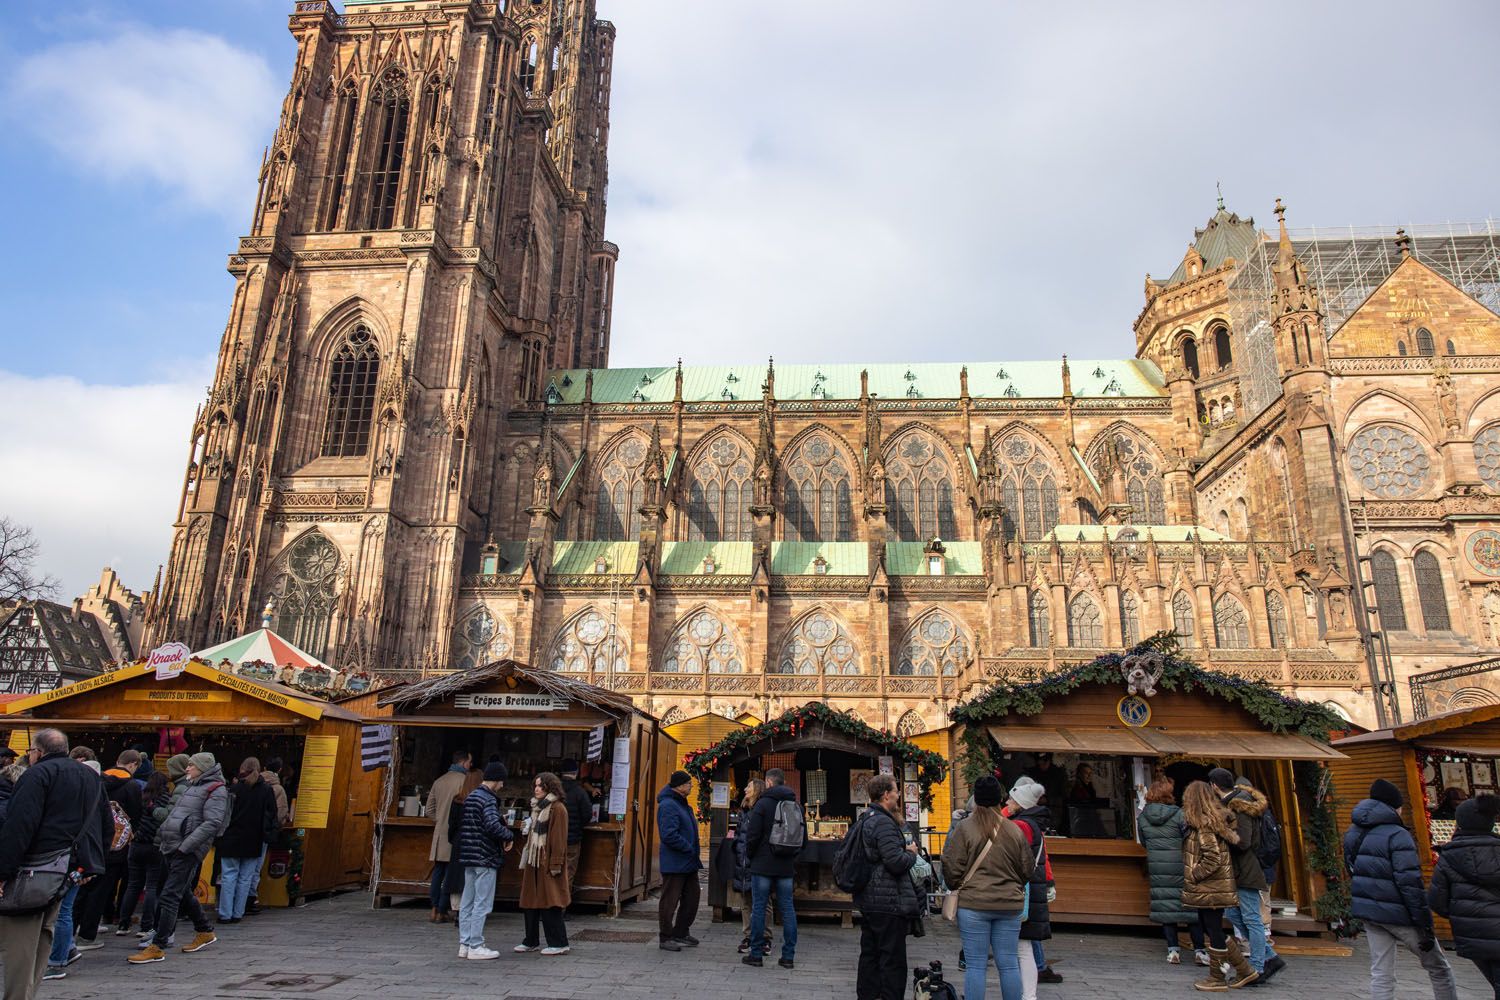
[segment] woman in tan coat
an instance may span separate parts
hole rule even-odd
[[[566,865],[568,818],[561,781],[555,773],[543,772],[536,777],[533,790],[532,808],[520,861],[521,875],[520,903],[525,915],[525,938],[514,950],[519,953],[539,951],[546,956],[566,954],[570,950],[563,914],[571,899]],[[539,925],[546,935],[546,948],[540,948]]]
[[[1234,938],[1226,936],[1223,924],[1224,909],[1238,904],[1234,867],[1229,847],[1239,842],[1233,818],[1207,783],[1196,780],[1185,789],[1182,811],[1187,830],[1183,846],[1184,884],[1182,894],[1183,906],[1196,910],[1209,943],[1209,976],[1195,983],[1195,988],[1202,991],[1221,991],[1246,986],[1258,978]],[[1233,967],[1232,977],[1226,977],[1224,966],[1226,961]]]

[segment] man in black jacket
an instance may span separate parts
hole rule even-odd
[[[102,845],[104,853],[104,874],[82,888],[77,899],[74,926],[75,945],[80,952],[104,947],[97,937],[101,921],[118,911],[117,895],[127,874],[130,837],[142,814],[142,789],[133,779],[134,768],[139,764],[139,753],[127,749],[117,759],[116,766],[102,773],[101,777],[106,798],[102,806],[110,818],[110,835]],[[115,815],[117,810],[124,823],[118,823]]]
[[[57,729],[45,729],[37,733],[33,741],[39,760],[18,779],[4,826],[0,830],[0,895],[22,867],[59,857],[73,869],[70,856],[90,823],[107,839],[103,826],[109,819],[100,813],[99,780],[88,770],[69,758],[67,737]],[[3,966],[5,997],[33,1000],[51,949],[53,932],[61,899],[35,912],[0,915],[0,962]]]
[[[276,799],[271,787],[262,780],[260,764],[256,757],[246,757],[241,763],[236,780],[231,787],[229,824],[215,845],[221,873],[218,901],[219,924],[235,924],[243,919],[255,878],[261,867],[266,848],[278,828]]]
[[[859,1000],[899,1000],[904,997],[907,973],[906,942],[912,917],[919,915],[921,903],[909,873],[917,858],[917,845],[905,841],[903,825],[896,815],[900,807],[899,786],[892,775],[876,775],[868,784],[871,808],[857,820],[856,833],[872,867],[869,881],[853,895],[862,916],[861,946],[855,992]]]
[[[741,959],[746,965],[761,966],[765,945],[766,911],[773,889],[783,921],[782,956],[778,963],[782,968],[793,969],[798,925],[792,900],[796,857],[806,842],[806,826],[802,825],[802,843],[796,848],[774,846],[771,842],[779,805],[787,802],[800,813],[795,793],[786,784],[783,770],[772,768],[765,772],[766,790],[755,803],[745,824],[746,847],[752,885],[751,951]]]
[[[589,794],[578,781],[579,767],[577,760],[569,758],[562,762],[560,775],[564,790],[564,802],[568,815],[567,844],[567,874],[570,892],[576,884],[584,828],[592,821],[592,801]]]

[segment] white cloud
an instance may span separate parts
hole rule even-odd
[[[61,600],[71,599],[96,581],[103,565],[111,565],[132,589],[149,588],[157,565],[166,562],[185,464],[192,417],[211,375],[207,362],[164,382],[132,386],[89,385],[71,377],[27,377],[0,370],[0,398],[5,400],[6,428],[0,442],[0,513],[33,527],[42,549],[38,569],[62,580]]]
[[[118,181],[150,180],[192,205],[209,208],[236,219],[244,218],[247,192],[254,192],[261,153],[275,125],[282,95],[278,79],[263,58],[213,35],[189,30],[151,31],[129,26],[112,37],[58,44],[21,60],[11,80],[13,107],[25,108],[24,122],[59,153],[85,170]]]

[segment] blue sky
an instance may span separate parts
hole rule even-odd
[[[1213,207],[1216,180],[1233,208],[1268,225],[1273,199],[1285,197],[1294,226],[1475,221],[1498,215],[1493,165],[1500,160],[1494,117],[1500,5],[1475,1],[1424,7],[1403,2],[1211,4],[996,4],[975,0],[950,6],[941,21],[920,20],[922,7],[893,0],[830,0],[817,4],[598,0],[618,30],[613,98],[609,236],[623,247],[616,292],[615,363],[668,364],[690,343],[688,362],[957,360],[1128,355],[1145,273],[1167,274]],[[293,0],[78,0],[65,4],[13,2],[0,9],[0,171],[11,225],[0,272],[0,469],[39,470],[40,477],[0,476],[0,511],[36,526],[49,568],[74,594],[108,561],[141,588],[166,553],[193,406],[202,394],[230,301],[224,258],[247,227],[260,153],[275,124],[293,49],[284,24]]]

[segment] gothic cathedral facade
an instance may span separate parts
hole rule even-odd
[[[604,239],[613,26],[596,18],[593,0],[344,0],[298,0],[290,25],[298,47],[290,89],[264,166],[251,229],[228,260],[236,285],[213,386],[195,421],[170,560],[150,631],[200,647],[256,627],[264,613],[284,636],[333,664],[403,675],[512,657],[622,690],[668,721],[711,712],[738,719],[820,699],[907,734],[945,725],[945,708],[987,680],[1033,677],[1171,628],[1203,663],[1333,705],[1364,726],[1409,712],[1408,675],[1500,653],[1500,284],[1495,233],[1355,233],[1332,241],[1287,230],[1280,204],[1275,235],[1220,206],[1168,278],[1147,280],[1130,360],[608,368],[615,246]],[[1500,697],[1477,686],[1442,694],[1453,706]]]

